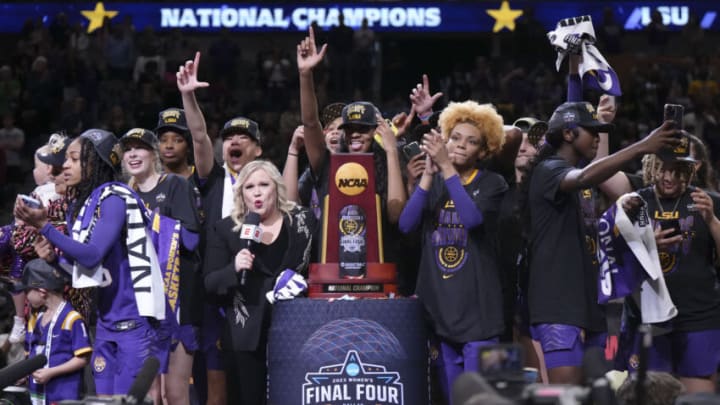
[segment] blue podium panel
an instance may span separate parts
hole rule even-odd
[[[338,301],[307,299],[297,299],[275,303],[268,347],[269,403],[277,405],[296,404],[310,405],[343,404],[428,404],[428,371],[427,338],[421,303],[414,299],[405,299]]]

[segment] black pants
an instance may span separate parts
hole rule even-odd
[[[267,385],[266,346],[265,342],[261,342],[257,351],[239,351],[225,352],[227,380],[228,398],[228,404],[251,405],[266,405]]]

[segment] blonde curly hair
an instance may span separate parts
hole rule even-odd
[[[440,126],[443,139],[447,142],[453,128],[460,123],[468,123],[478,128],[484,141],[484,148],[488,155],[492,155],[498,152],[504,143],[504,137],[503,120],[502,116],[498,114],[491,104],[480,104],[474,101],[469,100],[462,102],[451,102],[440,114],[438,122]]]
[[[656,174],[663,164],[662,160],[654,154],[647,154],[642,157],[642,172],[643,182],[646,187],[655,183]]]
[[[271,179],[275,186],[277,195],[276,200],[276,208],[283,214],[288,214],[296,207],[296,203],[287,199],[287,193],[283,178],[277,168],[272,162],[265,160],[255,160],[243,166],[236,179],[237,187],[235,187],[234,198],[234,206],[231,213],[231,218],[236,225],[232,231],[238,231],[241,229],[245,216],[248,212],[248,208],[245,204],[242,192],[243,187],[250,175],[259,170],[263,170]]]

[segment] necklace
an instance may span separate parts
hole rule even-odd
[[[666,213],[660,200],[658,196],[657,190],[652,190],[655,197],[656,202],[660,211],[661,216],[659,219],[674,219],[674,214],[677,210],[677,208],[685,192],[683,191],[676,200],[672,209],[670,212]],[[657,214],[655,219],[658,219]]]

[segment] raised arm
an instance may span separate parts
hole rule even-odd
[[[403,183],[396,137],[385,120],[378,114],[377,118],[378,124],[377,131],[381,134],[383,142],[383,148],[385,152],[387,160],[387,177],[388,181],[387,190],[387,215],[388,221],[392,224],[397,223],[403,209],[407,200],[407,194]]]
[[[601,183],[598,187],[611,201],[617,200],[621,195],[634,191],[626,173],[619,171],[608,179]],[[608,95],[602,95],[598,105],[598,118],[601,122],[605,122],[609,123],[613,121],[616,113],[616,101],[614,96]],[[597,155],[595,160],[603,158],[609,155],[609,133],[599,133],[599,139]]]
[[[418,118],[425,124],[432,114],[433,112],[433,106],[436,101],[443,96],[443,92],[438,92],[432,95],[430,93],[429,79],[426,73],[422,75],[422,84],[418,83],[411,91],[409,98]]]
[[[406,234],[416,229],[420,224],[422,220],[422,212],[429,194],[430,187],[432,186],[433,177],[437,171],[437,168],[432,161],[429,155],[425,154],[423,158],[424,162],[423,172],[418,184],[401,213],[398,223],[398,227],[401,232]]]
[[[574,169],[569,172],[560,184],[560,190],[568,192],[573,190],[582,189],[599,184],[606,180],[616,173],[626,162],[648,153],[655,153],[661,149],[667,147],[675,147],[680,141],[675,136],[677,131],[673,126],[672,121],[667,121],[645,138],[613,154],[601,159],[594,161],[583,169]]]
[[[327,44],[323,45],[319,52],[316,46],[314,33],[312,27],[309,27],[309,35],[297,47],[297,62],[299,74],[301,114],[301,119],[304,126],[304,136],[305,148],[311,168],[316,173],[320,172],[326,152],[326,148],[323,130],[319,117],[317,101],[314,87],[313,70],[322,60],[327,50]]]
[[[195,96],[195,90],[199,88],[204,88],[210,85],[206,82],[198,82],[197,78],[200,60],[200,52],[196,52],[194,60],[188,60],[184,65],[180,67],[177,73],[177,86],[181,94],[188,127],[192,135],[194,152],[195,167],[200,178],[207,178],[214,164],[213,146],[210,138],[207,133],[207,129],[205,121]]]
[[[577,55],[570,55],[569,59],[568,85],[567,92],[567,102],[578,102],[583,101],[582,81],[579,75],[579,64],[581,60],[581,56]]]
[[[288,149],[286,162],[282,173],[284,182],[286,187],[287,199],[295,202],[300,203],[298,188],[299,174],[299,154],[304,142],[304,126],[301,125],[296,128],[294,132]]]

